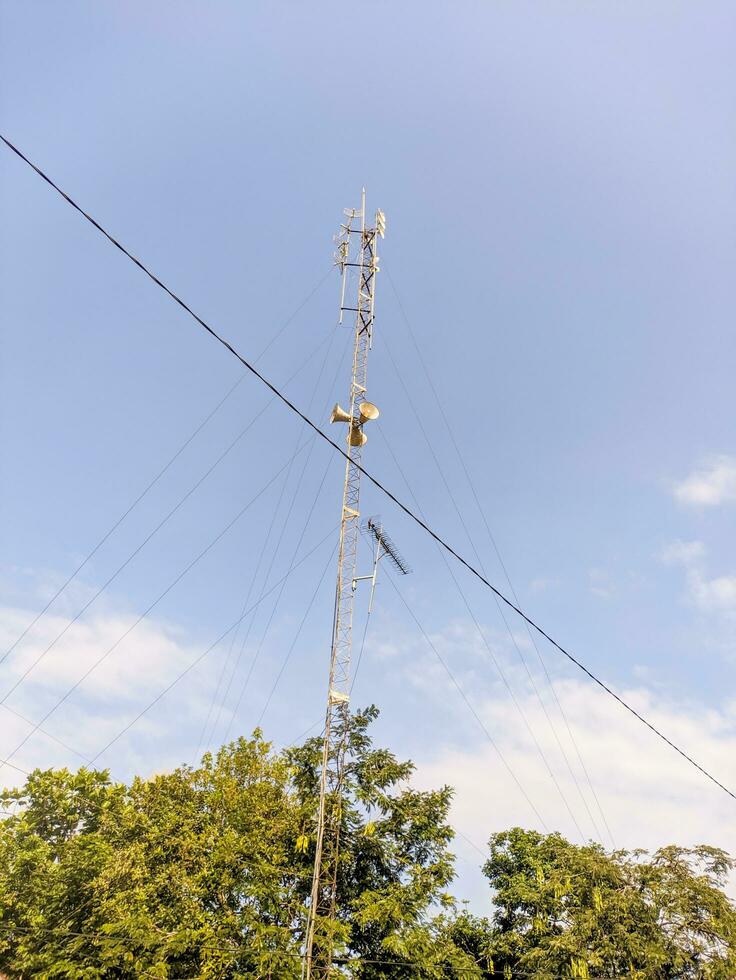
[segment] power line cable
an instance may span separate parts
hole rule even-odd
[[[183,505],[248,433],[275,401],[272,397],[256,414],[229,444],[204,473],[177,502],[164,517],[116,569],[46,647],[26,669],[0,699],[0,704],[3,704],[53,648],[58,642],[130,563],[179,510]],[[310,357],[306,359],[292,375],[287,383],[293,380],[304,368],[311,358],[322,345],[318,346]],[[323,344],[330,340],[329,336],[324,339]]]
[[[242,616],[237,619],[201,654],[185,668],[130,722],[90,760],[93,765],[101,756],[126,733],[207,656],[238,624],[244,617],[249,615],[253,610],[273,592],[299,567],[321,547],[337,530],[336,525],[298,560],[294,562],[281,579],[277,580],[266,593],[255,602]]]
[[[7,757],[0,762],[0,769],[12,758],[71,695],[114,651],[123,641],[158,604],[240,519],[277,479],[289,463],[282,466],[257,492],[193,560],[189,562],[185,567],[132,624],[121,635],[103,655],[99,657],[47,712]]]
[[[221,704],[220,696],[233,652],[240,627],[240,622],[238,628],[232,632],[226,655],[220,669],[216,687],[210,700],[209,706],[192,759],[193,766],[199,758],[201,750],[205,750],[212,739],[218,718],[213,721],[213,715],[216,705]],[[267,531],[261,546],[259,554],[240,612],[241,616],[244,614],[250,600],[252,589],[270,538],[276,517],[281,497],[278,496]],[[212,721],[212,730],[209,729]]]
[[[407,611],[437,659],[447,674],[450,680],[496,753],[499,759],[529,806],[545,832],[549,832],[545,821],[495,739],[478,713],[446,661],[442,656],[393,579],[390,571],[386,568],[386,576]]]
[[[582,671],[585,675],[681,757],[735,801],[736,794],[647,719],[549,634],[491,582],[467,560],[364,467],[353,461],[355,465],[370,482],[472,574],[545,639],[561,654]],[[0,139],[63,198],[148,277],[263,384],[288,408],[347,461],[350,456],[242,355],[139,260],[109,233],[1,133]]]
[[[352,692],[355,685],[362,661],[364,653],[367,634],[372,611],[372,609],[369,609],[366,615],[357,659],[351,682],[349,694],[352,696]]]
[[[454,823],[451,828],[455,834],[461,838],[483,857],[485,861],[488,856],[487,851],[483,850],[479,845],[457,827]],[[325,726],[322,718],[314,722],[297,737],[292,739],[284,746],[284,750],[295,747],[300,744],[303,738],[319,725]],[[410,789],[411,785],[409,781],[404,781],[405,788]],[[366,630],[364,630],[363,638],[365,641],[365,634]],[[354,673],[353,682],[354,686],[355,675]],[[319,736],[321,739],[323,731]]]
[[[292,655],[318,594],[324,583],[329,569],[337,550],[337,544],[328,556],[327,561],[319,578],[295,634],[284,658],[255,725],[260,728],[262,722]]]
[[[552,781],[582,840],[587,840],[583,830],[533,728],[485,634],[471,606],[466,594],[454,573],[444,552],[438,548],[443,561],[483,644],[496,670],[525,726]],[[406,383],[398,369],[387,338],[383,339],[389,359],[422,434],[436,468],[482,573],[486,573],[472,536],[452,490]],[[593,815],[582,792],[554,726],[514,634],[505,616],[498,598],[494,596],[495,602],[517,654],[526,671],[528,679],[560,749],[576,788],[591,820],[597,837],[603,839]],[[381,433],[418,512],[426,521],[426,517],[384,432]]]
[[[386,270],[390,285],[400,312],[400,319],[405,326],[461,467],[490,542],[515,602],[520,605],[519,598],[477,492],[444,407],[433,381],[423,354],[390,271]],[[614,849],[616,845],[611,829],[588,770],[551,676],[529,624],[525,622],[525,628],[569,737],[590,791]],[[543,702],[498,598],[494,597],[499,612],[532,683],[577,789],[598,835],[602,839],[597,823],[579,786],[578,781],[550,717]],[[467,535],[482,572],[486,576],[486,571],[479,556],[472,537],[469,533],[458,507],[453,498],[454,504]],[[394,360],[389,350],[389,356],[395,369]]]
[[[228,740],[234,721],[237,716],[262,649],[263,644],[272,622],[286,584],[286,580],[283,580],[264,631],[243,683],[236,703],[227,726],[225,734],[225,743]],[[293,551],[291,560],[293,561],[305,535],[326,479],[333,457],[329,457],[306,519],[304,523],[296,545]],[[270,576],[270,570],[264,581],[264,586]]]
[[[297,746],[303,738],[319,725],[324,726],[324,720],[321,718],[314,722],[296,738],[292,738],[284,748],[292,748]],[[322,738],[323,732],[317,737]]]
[[[510,640],[522,665],[534,695],[539,704],[584,808],[593,826],[596,837],[602,841],[603,837],[595,817],[581,788],[577,777],[531,671],[498,597],[494,596],[495,604]],[[535,744],[538,752],[583,840],[585,836],[538,740],[521,706],[518,702],[481,626],[472,610],[465,594],[450,567],[446,555],[440,550],[442,558],[486,648],[524,723]],[[487,574],[473,537],[468,527],[418,411],[405,382],[399,371],[387,340],[384,341],[391,365],[403,389],[438,472],[456,513],[481,572]],[[421,515],[426,518],[399,465],[397,456],[386,440],[388,448]]]
[[[67,743],[53,734],[42,729],[40,729],[45,736],[80,758],[86,762],[90,761],[87,756],[79,752]],[[16,716],[30,726],[34,726],[35,722],[5,702],[1,707],[8,712]]]
[[[542,747],[527,718],[525,713],[514,692],[498,659],[493,651],[460,583],[442,550],[438,549],[441,557],[457,591],[470,617],[492,663],[537,750],[538,754],[580,837],[585,841],[585,836],[561,786],[549,763]],[[383,431],[381,434],[399,472],[420,515],[424,516],[421,507],[391,446]]]
[[[7,761],[2,764],[6,765],[10,768],[26,776],[30,776],[31,772],[9,761]]]
[[[115,531],[154,487],[202,430],[219,411],[245,379],[245,375],[241,375],[203,419],[134,500],[123,512],[75,568],[44,606],[26,626],[0,659],[1,665],[62,594]],[[258,363],[323,284],[332,272],[331,268],[318,282],[282,325],[256,358],[254,363]]]
[[[253,617],[249,621],[238,652],[233,660],[232,669],[228,674],[228,668],[239,630],[235,630],[231,637],[228,653],[223,663],[217,685],[195,754],[195,760],[203,743],[206,748],[214,737],[235,676],[239,667],[253,624]],[[304,429],[300,428],[290,463],[285,475],[262,547],[241,608],[241,614],[250,600],[260,568],[268,547],[297,452],[300,448]],[[265,588],[291,512],[290,507],[263,583]],[[317,381],[313,387],[312,402],[320,384],[332,345],[332,340],[327,348],[319,370]],[[313,438],[292,499],[292,507],[302,482],[314,445]],[[215,706],[220,703],[208,737],[206,734]],[[221,698],[220,694],[226,675],[228,679]],[[334,329],[330,334],[333,340],[338,333]],[[338,371],[342,360],[341,357],[338,361]]]
[[[193,661],[186,667],[120,731],[100,750],[89,760],[90,765],[94,765],[105,752],[122,737],[186,676],[213,651],[226,636],[246,617],[257,608],[259,604],[278,588],[292,573],[312,556],[334,533],[340,525],[334,527],[301,557],[293,562],[282,578],[278,580],[251,606],[224,631]],[[9,757],[1,763],[26,776],[30,776],[32,772],[11,762]]]
[[[255,668],[260,656],[263,644],[268,633],[285,587],[285,582],[275,600],[273,609],[266,625],[244,681],[235,707],[227,727],[225,735],[226,742],[229,735]],[[268,570],[263,584],[268,582],[276,556],[298,495],[298,491],[309,463],[314,445],[314,440],[310,445],[299,479],[296,492],[293,496]],[[298,551],[323,489],[333,457],[329,456],[326,463],[321,479],[313,497],[306,520],[293,551],[292,561]],[[347,350],[338,361],[332,380],[330,391],[334,390]],[[326,416],[328,407],[332,398],[329,394],[322,414]],[[246,637],[241,648],[241,654],[246,641]],[[315,394],[319,386],[315,386]]]
[[[285,581],[275,598],[274,604],[242,685],[237,701],[226,728],[225,741],[227,742],[231,731],[257,663],[286,586]],[[296,501],[313,451],[316,440],[312,440],[287,511],[276,546],[273,552],[264,580],[264,588],[269,579]],[[306,519],[292,553],[292,561],[298,551],[314,512],[328,474],[333,457],[329,455],[327,459],[321,479],[313,497]],[[347,351],[347,348],[337,362],[330,391],[334,388]],[[242,657],[253,622],[251,619],[246,634],[242,642],[238,664]],[[319,388],[319,384],[316,384],[309,404],[312,404]],[[326,415],[331,398],[329,394],[322,414]],[[300,446],[300,438],[297,438],[295,449]],[[326,361],[322,365],[321,377]],[[232,672],[231,681],[235,678]]]
[[[224,705],[228,697],[234,676],[237,670],[252,627],[253,618],[251,616],[239,650],[235,655],[232,667],[228,675],[231,652],[234,650],[241,622],[232,634],[227,656],[222,666],[218,683],[211,702],[210,709],[196,752],[198,756],[201,743],[207,749],[215,735]],[[272,515],[267,533],[262,545],[241,609],[241,617],[250,601],[254,586],[274,528],[293,461],[293,456],[285,473]],[[210,720],[217,704],[217,712],[210,729]],[[228,677],[224,692],[221,697],[222,683]]]

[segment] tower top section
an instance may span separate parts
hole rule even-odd
[[[377,238],[385,238],[386,222],[385,213],[379,209],[375,212],[372,224],[366,224],[365,188],[363,188],[361,198],[361,207],[357,209],[344,209],[343,213],[345,218],[338,233],[334,238],[336,249],[334,255],[335,264],[340,268],[342,276],[339,323],[342,324],[345,312],[360,312],[359,308],[346,305],[346,294],[352,292],[347,289],[349,276],[357,274],[354,270],[363,270],[375,275],[379,270],[379,261],[377,251]],[[353,248],[353,236],[359,236],[359,243],[357,251]]]

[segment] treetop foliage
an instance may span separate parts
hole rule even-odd
[[[278,752],[258,731],[204,756],[200,764],[124,784],[114,782],[107,771],[36,770],[22,787],[2,793],[2,808],[15,814],[0,821],[0,968],[11,978],[183,977],[295,980],[301,975],[301,955],[314,852],[321,739]],[[454,875],[449,787],[419,792],[410,786],[413,765],[374,745],[368,730],[378,711],[374,707],[353,716],[349,731],[338,881],[336,956],[338,974],[362,980],[523,977],[555,980],[559,977],[700,978],[718,980],[736,977],[736,910],[722,889],[733,862],[717,847],[663,848],[651,856],[643,852],[607,852],[595,843],[577,847],[558,835],[518,829],[492,834],[484,870],[490,885],[488,917],[471,916],[449,893]]]

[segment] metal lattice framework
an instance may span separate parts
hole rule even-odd
[[[383,235],[385,218],[377,211],[375,227],[365,227],[365,194],[363,190],[361,210],[348,210],[338,238],[336,260],[343,273],[340,315],[340,323],[346,310],[355,313],[354,350],[348,412],[333,413],[333,421],[345,421],[348,426],[348,449],[343,494],[332,644],[320,781],[320,789],[314,870],[307,924],[304,966],[304,980],[323,980],[332,974],[344,764],[349,726],[349,702],[352,635],[358,543],[360,528],[360,463],[365,437],[361,429],[367,419],[360,410],[366,403],[368,356],[372,341],[376,274],[378,270],[377,237]],[[354,306],[346,306],[346,286],[351,268],[357,269],[357,292]],[[359,251],[356,262],[350,261],[353,236],[359,236]]]

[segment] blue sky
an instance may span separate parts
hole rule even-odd
[[[475,547],[494,584],[509,589],[404,322],[404,309],[521,603],[557,638],[733,786],[736,743],[733,376],[734,120],[733,6],[725,3],[327,3],[46,3],[1,5],[0,111],[3,131],[249,357],[256,357],[313,291],[258,365],[314,417],[325,421],[332,402],[345,397],[350,330],[335,328],[338,291],[330,238],[365,184],[369,206],[387,212],[369,396],[382,407],[364,462],[405,499],[413,493],[432,524],[470,558]],[[4,649],[241,375],[237,364],[9,152],[0,153],[2,208],[2,633]],[[254,590],[283,576],[316,496],[302,550],[326,537],[338,521],[342,468],[282,407],[274,404],[7,700],[9,705],[37,721],[303,444],[280,495],[278,480],[66,702],[45,727],[91,756],[238,616],[273,513],[277,513]],[[415,570],[400,587],[549,825],[575,836],[576,829],[492,660],[491,650],[579,822],[589,819],[574,779],[594,802],[536,654],[519,622],[508,621],[555,728],[553,732],[492,599],[462,571],[456,573],[485,641],[433,544],[368,486],[362,510],[379,514]],[[418,762],[418,781],[457,785],[456,826],[481,846],[491,829],[536,819],[386,580],[381,583],[354,699],[382,705],[376,735]],[[706,840],[736,849],[731,804],[540,643],[539,647],[618,844]],[[334,577],[329,540],[258,610],[212,740],[255,726],[316,585],[323,582],[263,721],[267,734],[284,743],[322,716]],[[266,403],[268,394],[247,377],[1,668],[6,691]],[[226,640],[101,759],[119,776],[160,769],[194,756],[229,647]],[[14,758],[20,766],[74,763],[67,750],[37,735]],[[3,721],[2,752],[13,750],[29,727],[10,713]],[[474,901],[481,893],[470,863],[460,861],[461,886]],[[469,541],[432,456],[433,451],[474,540]],[[232,709],[261,647],[237,714]]]

